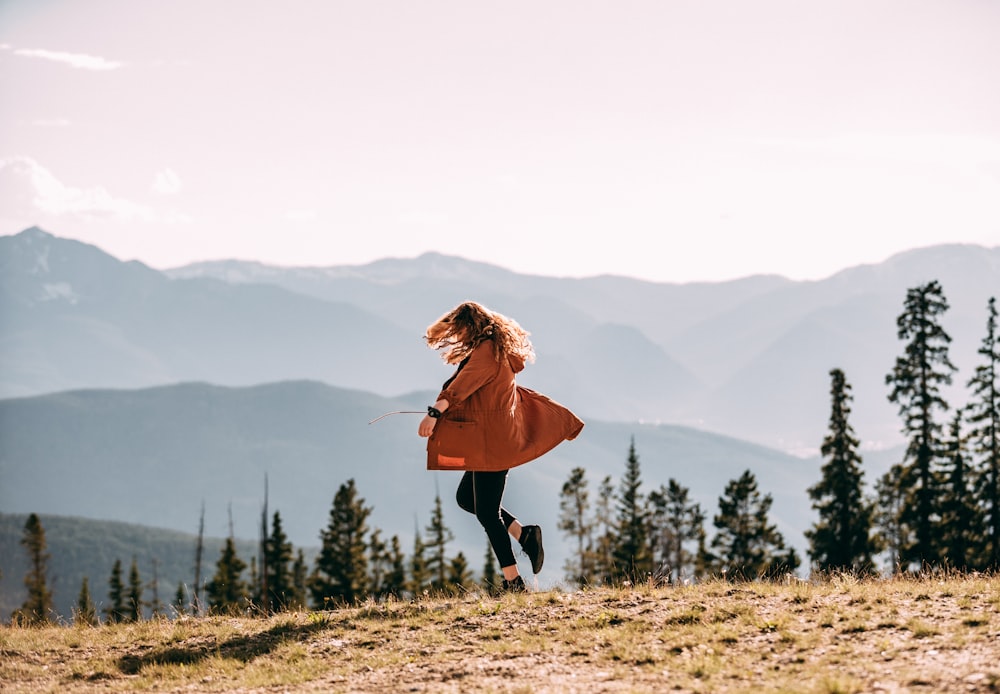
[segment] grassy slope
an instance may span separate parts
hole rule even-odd
[[[302,691],[367,692],[406,691],[548,692],[763,691],[808,692],[913,691],[1000,691],[1000,577],[935,578],[863,582],[842,578],[823,583],[735,584],[712,582],[694,586],[602,588],[572,593],[544,592],[496,598],[474,593],[459,597],[365,605],[325,612],[283,614],[272,618],[190,618],[98,627],[0,628],[0,680],[8,692],[141,691]]]

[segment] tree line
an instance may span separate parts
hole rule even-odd
[[[859,443],[849,419],[853,398],[846,374],[838,368],[831,369],[829,432],[822,442],[820,480],[807,490],[819,519],[805,532],[811,569],[820,572],[876,573],[875,557],[884,553],[893,572],[942,567],[958,570],[996,571],[1000,566],[1000,354],[995,297],[987,302],[986,332],[978,351],[979,362],[967,383],[969,401],[953,410],[942,392],[957,372],[948,355],[951,339],[940,322],[949,306],[939,282],[933,281],[908,290],[896,329],[904,350],[885,377],[889,401],[897,405],[907,443],[904,456],[866,492]],[[628,450],[624,475],[616,487],[609,475],[600,481],[593,503],[585,469],[575,467],[561,489],[559,527],[574,549],[565,567],[567,579],[579,585],[645,580],[672,582],[718,576],[734,579],[768,578],[798,570],[802,560],[769,520],[772,495],[762,493],[751,470],[726,484],[711,522],[716,532],[709,543],[704,509],[690,498],[690,490],[674,478],[647,494],[643,493],[639,458],[633,438]],[[258,555],[247,563],[237,555],[232,528],[209,581],[201,580],[203,511],[196,550],[194,596],[179,585],[170,607],[178,613],[274,612],[310,606],[319,609],[366,599],[411,598],[430,592],[462,591],[477,584],[464,554],[447,555],[447,545],[452,539],[437,495],[428,526],[415,532],[412,552],[407,558],[396,535],[384,541],[380,529],[368,530],[371,509],[360,496],[352,478],[338,488],[311,571],[300,548],[297,553],[282,529],[281,513],[267,514],[266,489]],[[154,615],[163,614],[155,575],[148,586],[142,582],[134,559],[125,582],[120,559],[113,564],[103,616],[110,622],[142,620],[144,607]],[[46,552],[44,531],[36,514],[29,515],[22,540],[32,567],[24,579],[29,597],[13,617],[28,624],[50,619],[52,599],[45,577]],[[85,577],[73,617],[92,625],[100,621]],[[491,591],[498,582],[498,571],[489,545],[478,584]]]

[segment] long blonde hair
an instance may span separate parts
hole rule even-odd
[[[513,354],[527,361],[534,361],[535,354],[528,333],[513,319],[491,310],[475,302],[468,301],[461,304],[442,316],[426,329],[424,338],[430,348],[441,351],[443,360],[450,364],[457,364],[470,355],[477,346],[487,340],[492,340],[495,357],[499,360],[503,355]]]

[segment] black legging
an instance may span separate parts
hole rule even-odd
[[[501,567],[507,567],[516,564],[507,528],[517,519],[501,506],[508,470],[494,472],[470,471],[465,472],[461,480],[456,493],[457,504],[464,510],[475,515],[485,530],[491,545]]]

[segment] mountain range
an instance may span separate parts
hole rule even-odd
[[[208,534],[224,536],[231,506],[238,537],[253,538],[257,530],[267,480],[270,508],[280,510],[289,538],[299,546],[316,546],[338,486],[351,478],[373,510],[370,524],[407,542],[428,523],[434,496],[440,493],[456,544],[478,569],[487,548],[480,529],[450,501],[457,477],[426,472],[414,415],[399,415],[368,425],[380,413],[424,408],[450,371],[420,340],[425,326],[458,302],[473,298],[515,317],[531,332],[539,355],[520,380],[568,405],[588,423],[580,437],[511,475],[507,500],[515,514],[549,528],[548,565],[558,577],[565,557],[556,529],[560,488],[574,466],[585,467],[593,499],[604,476],[619,479],[632,441],[641,459],[645,493],[675,477],[711,517],[726,483],[750,468],[773,499],[772,516],[790,544],[803,549],[802,533],[814,520],[805,489],[820,478],[817,450],[829,422],[829,369],[843,368],[856,396],[850,420],[864,445],[868,484],[900,457],[897,413],[886,399],[885,375],[902,349],[894,327],[908,288],[933,279],[940,281],[952,306],[942,321],[953,338],[951,358],[959,367],[952,402],[960,403],[985,329],[987,300],[1000,288],[1000,248],[944,246],[909,251],[878,265],[851,268],[820,282],[797,282],[769,275],[722,283],[665,284],[609,276],[575,279],[519,275],[491,265],[435,254],[348,267],[280,268],[235,261],[205,263],[164,271],[117,259],[96,248],[33,228],[0,240],[0,511],[114,520],[193,533],[204,501]]]
[[[567,404],[587,419],[679,423],[793,452],[816,452],[826,431],[829,412],[829,369],[843,369],[855,395],[852,425],[869,448],[900,444],[899,420],[883,380],[902,351],[895,325],[908,289],[936,278],[952,306],[941,322],[953,338],[951,358],[960,369],[952,398],[961,403],[986,328],[986,302],[1000,290],[1000,249],[953,244],[913,250],[879,264],[853,267],[821,281],[798,282],[775,276],[757,276],[729,282],[668,284],[611,276],[576,279],[520,275],[492,265],[431,253],[412,259],[386,259],[366,265],[319,268],[282,268],[237,261],[202,263],[162,272],[135,262],[121,262],[97,248],[32,229],[0,239],[0,398],[96,387],[137,388],[189,381],[238,386],[288,380],[314,380],[391,397],[434,388],[450,373],[420,341],[425,326],[458,302],[472,298],[514,317],[532,333],[539,359],[523,373],[522,382]]]

